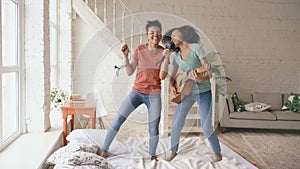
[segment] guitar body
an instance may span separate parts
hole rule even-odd
[[[178,73],[176,76],[175,80],[176,82],[175,87],[177,92],[175,93],[177,94],[170,94],[169,96],[170,102],[179,103],[182,101],[185,96],[189,95],[192,89],[194,82],[194,81],[188,78],[189,73],[188,72],[184,72],[182,73]],[[205,67],[200,67],[196,69],[196,71],[198,75],[203,81],[207,80],[211,79],[210,78]]]
[[[180,103],[186,95],[189,95],[192,89],[194,82],[193,80],[188,79],[188,72],[178,73],[175,79],[176,83],[175,85],[176,91],[177,91],[175,95],[174,94],[170,94],[170,101],[176,103]]]

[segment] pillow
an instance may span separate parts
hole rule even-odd
[[[69,143],[81,143],[92,144],[96,144],[99,146],[101,146],[104,141],[105,135],[106,137],[107,130],[89,129],[76,129],[69,133],[69,134],[66,138],[67,141],[69,141]]]
[[[113,168],[111,164],[109,164],[107,160],[104,158],[96,154],[87,152],[77,151],[78,152],[74,152],[68,155],[62,160],[62,164],[65,165],[70,165],[74,166],[83,165],[92,165],[97,166],[100,168],[108,169]]]
[[[67,147],[69,152],[75,152],[79,151],[92,153],[96,154],[98,152],[98,148],[100,148],[95,144],[90,144],[80,143],[77,143],[73,144],[68,144]]]
[[[261,112],[271,107],[271,105],[268,105],[264,103],[254,102],[252,103],[250,103],[245,105],[245,109],[248,111],[257,112]]]
[[[288,110],[293,111],[299,113],[300,113],[300,95],[298,96],[297,94],[291,93],[284,105],[283,104],[282,110]]]
[[[89,165],[85,165],[75,166],[63,164],[58,164],[56,165],[55,165],[53,169],[99,169],[99,166]]]
[[[287,110],[291,109],[291,104],[293,100],[294,96],[295,95],[289,95],[288,99],[287,100],[282,107],[282,110]]]
[[[69,142],[69,144],[76,143],[96,144],[97,145],[100,147],[102,146],[107,132],[107,130],[91,129],[75,129],[77,130],[73,130],[66,138]],[[131,152],[131,148],[126,142],[128,138],[129,137],[122,136],[121,134],[117,134],[110,146],[109,151],[110,152],[114,154],[126,154]]]
[[[73,144],[69,144],[56,150],[53,154],[50,155],[46,162],[47,164],[54,165],[58,163],[59,163],[59,161],[63,159],[70,154],[74,152],[80,151],[85,152],[93,153],[97,153],[98,149],[98,146],[93,144],[77,143]]]
[[[241,112],[245,110],[243,106],[242,106],[240,101],[237,95],[237,93],[235,93],[231,95],[232,100],[234,105],[234,111],[236,111]]]

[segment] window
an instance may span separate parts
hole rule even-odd
[[[1,0],[0,7],[0,36],[1,40],[0,51],[0,95],[1,93],[0,102],[0,151],[7,145],[15,139],[21,132],[21,101],[22,103],[21,96],[22,91],[21,90],[22,74],[21,70],[22,61],[20,55],[20,24],[20,2],[17,0]]]

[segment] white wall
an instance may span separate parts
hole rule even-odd
[[[222,54],[221,58],[226,67],[226,73],[234,81],[229,83],[229,89],[232,91],[245,91],[250,92],[255,91],[278,92],[300,92],[299,88],[300,84],[299,82],[300,48],[300,1],[294,0],[268,0],[264,1],[258,0],[212,0],[208,1],[204,0],[196,0],[180,1],[166,0],[162,1],[158,0],[145,1],[133,0],[122,0],[132,12],[138,12],[155,11],[164,12],[176,15],[186,19],[190,21],[200,28],[210,39],[213,43],[218,51]]]
[[[33,0],[27,0],[25,3],[25,33],[24,37],[25,41],[25,50],[24,54],[25,62],[25,66],[26,98],[26,119],[28,131],[43,131],[47,130],[50,126],[49,114],[50,110],[50,99],[49,95],[50,91],[50,53],[49,24],[49,1],[47,0],[39,1],[37,2]]]
[[[25,48],[24,55],[25,60],[26,102],[26,124],[28,128],[28,131],[46,131],[50,126],[49,114],[50,110],[50,39],[49,28],[50,24],[49,19],[49,0],[38,1],[32,0],[28,0],[24,2],[25,14],[24,19],[25,17],[24,26],[25,32],[24,37],[25,41],[24,48]],[[59,2],[59,26],[58,31],[59,37],[57,46],[58,50],[57,54],[58,54],[58,86],[63,89],[70,90],[71,86],[71,55],[72,57],[71,48],[72,45],[71,40],[71,22],[70,18],[71,14],[71,0]]]
[[[300,2],[295,0],[265,0],[267,1],[255,0],[250,1],[242,0],[191,0],[187,1],[171,0],[147,0],[143,1],[137,0],[122,0],[132,13],[151,12],[160,12],[172,14],[189,21],[196,26],[201,29],[212,42],[217,50],[221,53],[221,59],[225,67],[226,74],[234,81],[229,82],[229,90],[239,92],[251,92],[255,91],[276,92],[300,92],[300,75],[299,71],[300,59],[299,55],[300,51]],[[92,35],[87,25],[78,17],[73,22],[73,54],[74,58],[73,63],[88,42]],[[104,96],[105,104],[108,105],[110,110],[114,110],[113,106],[115,101],[111,95],[112,82],[102,78],[97,84]],[[106,70],[105,75],[115,76],[113,66],[122,61],[117,57],[113,57],[100,68]],[[103,9],[98,6],[98,13],[103,12]],[[96,81],[102,77],[95,76]],[[108,23],[113,19],[108,18]]]

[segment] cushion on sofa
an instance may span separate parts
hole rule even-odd
[[[229,114],[230,118],[237,119],[244,119],[251,120],[249,119],[258,120],[276,120],[276,116],[272,113],[267,111],[259,112],[260,113],[256,112],[253,112],[245,111],[243,112],[233,112]]]
[[[299,121],[300,119],[300,114],[298,113],[297,113],[290,111],[273,111],[272,114],[273,112],[276,116],[278,120],[282,120],[293,121]]]
[[[245,105],[245,108],[247,111],[260,112],[264,111],[270,108],[271,106],[264,103],[254,102],[250,103],[249,103]]]
[[[240,112],[245,111],[243,106],[240,101],[236,92],[232,94],[231,97],[231,98],[233,102],[234,107],[234,111]]]
[[[289,110],[295,112],[300,113],[300,95],[298,94],[296,94],[292,92],[289,96],[287,100],[284,100],[284,106],[283,104],[282,110]]]
[[[284,100],[282,108],[283,112],[284,111],[289,109],[290,108],[292,107],[288,107],[288,102],[292,103],[293,101],[294,95],[293,94],[289,94],[287,97],[284,93],[283,98],[283,102]]]
[[[258,92],[254,92],[253,95],[253,101],[256,102],[264,103],[270,105],[271,105],[270,111],[271,110],[281,110],[283,102],[282,104],[282,94],[278,93],[270,93]]]

